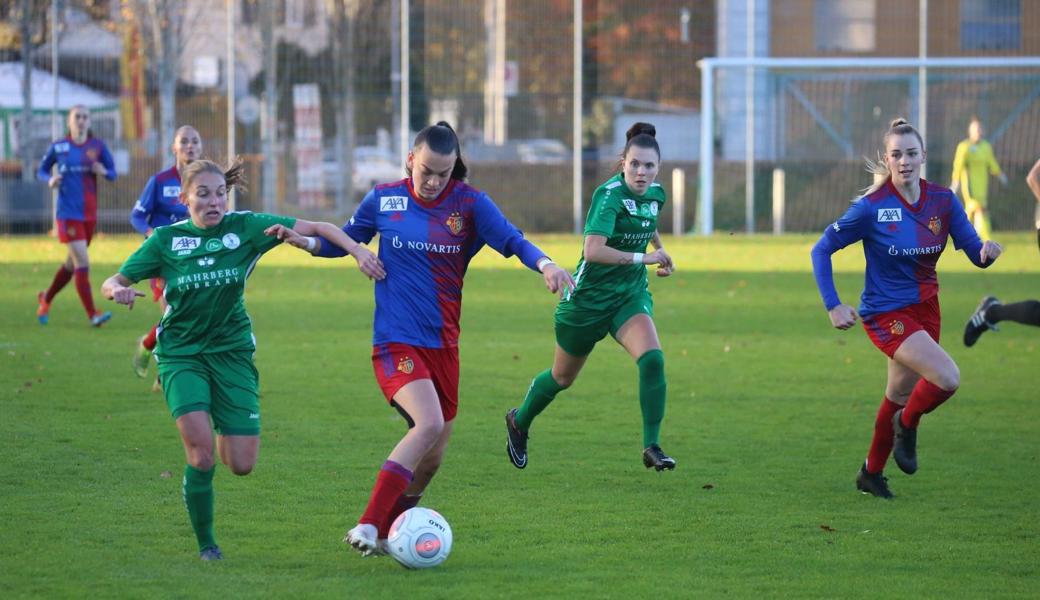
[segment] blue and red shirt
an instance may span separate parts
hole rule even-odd
[[[178,169],[174,166],[152,176],[148,181],[140,197],[135,204],[130,217],[131,223],[137,231],[146,235],[149,229],[173,224],[188,217],[188,209],[180,200],[181,187]]]
[[[507,258],[515,254],[532,270],[544,253],[524,238],[522,232],[510,223],[486,194],[460,181],[452,180],[437,199],[427,202],[414,193],[409,178],[400,181],[377,186],[368,193],[342,231],[358,242],[367,243],[378,233],[380,237],[378,255],[386,270],[386,278],[375,283],[374,346],[393,342],[431,348],[454,347],[458,345],[463,279],[470,260],[486,244]],[[323,238],[320,256],[332,257],[345,255],[344,251]]]
[[[983,243],[966,217],[962,204],[952,191],[920,179],[920,199],[913,206],[903,198],[890,180],[876,191],[855,201],[843,216],[828,227],[811,252],[817,284],[827,310],[841,304],[833,280],[830,255],[840,249],[862,239],[866,261],[865,282],[858,313],[864,318],[879,313],[895,310],[927,300],[938,293],[938,283],[935,266],[946,245],[948,237],[953,238],[955,248],[964,251],[975,265],[985,269],[992,261],[982,264],[979,254]]]
[[[46,181],[50,180],[52,166],[57,165],[59,173],[62,177],[58,190],[57,218],[66,220],[97,221],[97,177],[92,170],[92,165],[99,161],[106,169],[105,177],[112,182],[117,178],[113,158],[103,141],[95,137],[89,137],[81,144],[76,144],[69,136],[51,144],[40,165],[37,175],[40,180]]]

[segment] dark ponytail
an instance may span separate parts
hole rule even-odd
[[[424,128],[416,135],[413,146],[413,152],[425,145],[438,154],[447,155],[454,153],[456,157],[454,166],[450,178],[464,182],[468,174],[468,169],[461,156],[461,146],[457,134],[447,121],[440,121]],[[409,168],[408,173],[411,177],[411,169]]]
[[[618,171],[622,171],[625,157],[632,146],[654,149],[660,162],[661,153],[659,145],[656,139],[656,130],[655,126],[649,123],[641,122],[636,122],[626,131],[626,143],[620,156],[617,167]]]

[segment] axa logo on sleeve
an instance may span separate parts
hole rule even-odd
[[[181,190],[180,186],[168,186],[163,188],[163,196],[167,198],[173,197],[175,198],[180,196]]]
[[[404,196],[389,196],[380,198],[380,212],[394,212],[407,211],[408,197]]]
[[[881,223],[892,222],[901,222],[902,220],[901,208],[884,208],[878,209],[877,218],[877,222]]]

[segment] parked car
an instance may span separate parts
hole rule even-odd
[[[400,180],[404,177],[405,173],[396,156],[388,150],[373,146],[356,146],[353,151],[354,161],[352,179],[354,191],[362,194],[366,193],[376,184]],[[335,191],[342,180],[340,176],[340,163],[335,153],[335,148],[325,149],[323,164],[323,176],[328,189]]]

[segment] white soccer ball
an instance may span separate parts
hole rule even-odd
[[[416,507],[406,511],[396,518],[389,531],[388,544],[389,554],[405,567],[413,569],[436,567],[447,559],[451,551],[453,538],[452,531],[444,517],[434,510],[422,507]]]

